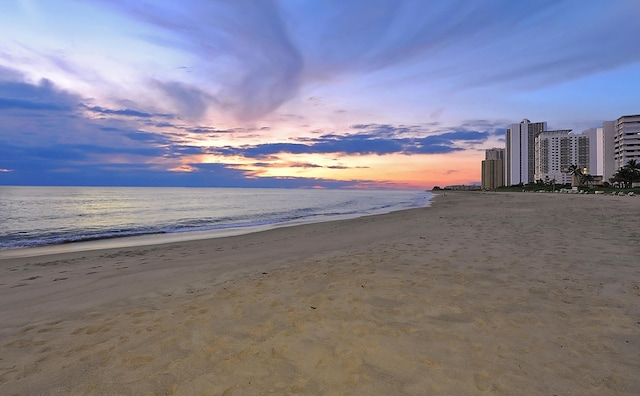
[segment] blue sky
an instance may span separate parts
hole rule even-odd
[[[504,1],[352,0],[348,1],[268,0],[125,1],[121,0],[3,0],[0,4],[0,185],[120,185],[365,188],[422,188],[479,181],[483,149],[503,145],[505,127],[524,118],[547,122],[551,128],[581,131],[621,116],[640,113],[640,0],[596,1]]]

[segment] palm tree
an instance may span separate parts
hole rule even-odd
[[[635,159],[631,159],[613,175],[613,179],[617,182],[620,182],[623,186],[628,188],[632,187],[634,182],[640,181],[640,165]]]
[[[619,179],[623,182],[623,184],[626,188],[630,188],[632,184],[634,177],[634,173],[632,169],[631,168],[623,167],[618,172]]]
[[[587,186],[592,187],[595,180],[594,176],[590,174],[584,174],[582,177],[582,182],[586,184]]]
[[[625,166],[629,171],[630,181],[631,186],[629,187],[632,187],[633,183],[639,181],[640,181],[640,163],[639,163],[634,159],[630,159]]]

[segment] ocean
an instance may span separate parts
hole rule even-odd
[[[0,187],[0,250],[7,250],[149,235],[172,234],[186,236],[224,230],[232,230],[237,234],[267,228],[295,224],[327,221],[373,214],[378,214],[411,208],[429,206],[432,194],[424,191],[366,190],[256,189],[232,188],[164,188],[96,187]]]

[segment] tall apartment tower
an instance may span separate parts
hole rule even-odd
[[[490,148],[492,149],[487,149],[485,152],[485,160],[504,160],[505,156],[505,149],[503,148]]]
[[[582,135],[589,139],[589,159],[588,170],[591,175],[595,175],[604,176],[604,133],[603,128],[591,128],[582,132]]]
[[[616,144],[615,138],[616,134],[615,126],[616,122],[614,121],[605,121],[602,126],[603,134],[603,175],[605,181],[612,177],[617,170],[615,158]]]
[[[481,185],[482,189],[486,189],[493,190],[504,185],[504,167],[505,149],[498,148],[487,149],[485,153],[485,160],[482,161],[482,183]]]
[[[526,184],[535,181],[535,137],[547,128],[546,122],[531,123],[528,119],[525,119],[518,124],[513,124],[506,130],[506,149],[505,172],[505,181],[506,185],[512,185],[522,183]]]
[[[627,116],[622,116],[615,121],[614,153],[615,169],[616,171],[623,167],[628,161],[633,159],[640,163],[640,115],[629,115]]]
[[[567,172],[571,165],[576,165],[581,169],[583,173],[593,173],[591,167],[590,148],[590,138],[584,134],[570,134],[571,130],[557,130],[555,131],[544,131],[538,134],[535,139],[535,180],[551,181],[554,180],[558,183],[570,183],[572,180],[572,175]]]
[[[616,140],[615,121],[604,121],[601,128],[592,128],[585,131],[581,134],[589,138],[589,157],[590,155],[589,172],[593,175],[597,175],[602,176],[605,181],[612,177],[616,171],[615,160],[615,148]]]

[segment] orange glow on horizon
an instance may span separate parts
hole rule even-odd
[[[457,184],[468,184],[480,181],[480,162],[483,154],[472,155],[472,150],[445,154],[405,155],[401,154],[379,155],[362,155],[340,156],[325,154],[289,154],[285,153],[258,160],[239,156],[227,157],[210,154],[199,154],[181,158],[182,164],[171,168],[172,171],[190,172],[197,170],[197,163],[207,164],[220,163],[230,168],[249,172],[248,177],[297,178],[304,178],[353,182],[366,188],[381,187],[385,188],[428,189],[436,185],[441,186]]]

